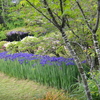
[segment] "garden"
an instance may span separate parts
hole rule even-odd
[[[88,0],[77,1],[79,0],[42,0],[44,1],[38,0],[10,0],[6,1],[2,0],[0,2],[0,15],[1,13],[0,20],[0,72],[8,76],[8,77],[26,81],[38,83],[38,86],[45,86],[48,88],[52,88],[57,90],[53,95],[51,91],[49,93],[45,88],[45,93],[48,93],[44,96],[39,92],[42,96],[34,98],[30,96],[30,100],[100,100],[100,34],[99,36],[100,29],[99,24],[100,12],[98,8],[100,8],[100,0],[95,1],[91,0],[87,1]],[[9,100],[17,100],[16,98],[6,99]],[[58,93],[55,98],[55,94]],[[25,100],[20,98],[19,100]],[[3,100],[6,98],[1,98]]]

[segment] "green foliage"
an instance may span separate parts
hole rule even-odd
[[[6,23],[6,29],[13,29],[19,27],[25,26],[24,20],[23,17],[21,17],[19,9],[21,8],[17,5],[16,6],[12,6],[8,8],[7,9]]]
[[[25,26],[23,19],[19,18],[14,18],[14,19],[10,17],[12,19],[8,19],[6,24],[7,26],[6,25],[7,29],[13,29],[17,27],[20,27]]]
[[[26,30],[31,33],[28,34],[34,36],[36,37],[45,36],[47,32],[47,29],[45,27],[33,26],[29,26],[25,28],[27,29]]]
[[[88,82],[91,93],[94,99],[95,100],[99,100],[100,98],[100,93],[99,95],[100,91],[98,88],[99,87],[100,88],[99,84],[100,86],[100,71],[98,70],[94,71],[89,73],[91,78],[93,79],[88,79]]]
[[[90,75],[87,81],[88,81],[89,88],[93,98],[93,100],[99,100],[100,99],[100,94],[99,93],[100,92],[98,88],[100,83],[100,71],[98,70],[92,72],[89,72],[88,75]],[[75,86],[76,88],[73,90],[73,95],[72,96],[75,96],[80,99],[79,100],[85,100],[86,99],[86,96],[85,96],[84,84],[82,82],[80,83],[80,82],[76,84],[76,86]],[[77,86],[77,87],[76,87]]]
[[[1,41],[0,44],[0,52],[2,52],[6,51],[6,49],[4,45],[4,44],[8,42],[6,41]]]
[[[0,24],[0,31],[4,31],[6,28],[2,25],[4,24]]]
[[[36,53],[37,54],[45,55],[49,55],[54,54],[56,56],[64,56],[65,58],[65,55],[70,56],[68,51],[65,47],[65,45],[62,40],[62,39],[59,33],[55,33],[51,32],[53,33],[48,33],[48,35],[45,35],[42,39],[39,45],[38,44],[38,49]],[[55,35],[58,34],[59,34],[59,35]]]
[[[3,47],[6,42],[7,44],[7,41],[1,41],[0,44],[0,49],[2,49],[2,45]]]
[[[7,39],[6,35],[4,31],[0,31],[0,41],[5,40]]]
[[[6,50],[10,52],[11,53],[12,52],[13,53],[18,52],[18,48],[19,42],[13,41],[15,42],[9,42],[5,44]]]

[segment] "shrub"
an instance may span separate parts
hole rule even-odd
[[[7,33],[7,41],[18,41],[22,39],[27,36],[28,36],[28,32],[15,31],[11,31]]]
[[[6,41],[1,41],[0,44],[0,52],[2,52],[6,50],[5,46],[3,45],[8,42]]]
[[[41,43],[40,42],[39,38],[37,38],[32,36],[28,36],[24,38],[21,40],[19,47],[18,45],[18,49],[20,52],[24,52],[35,53],[36,48],[37,49],[36,45],[37,47],[37,44]]]
[[[89,87],[92,95],[94,99],[95,100],[99,100],[100,98],[100,70],[98,70],[88,73],[90,74],[90,78],[88,80]]]
[[[18,46],[19,42],[15,41],[13,42],[9,42],[4,45],[6,48],[6,50],[12,53],[14,53],[18,52]]]
[[[6,40],[7,38],[4,32],[2,30],[0,33],[0,41]]]
[[[49,34],[44,36],[41,40],[40,44],[38,44],[38,51],[37,49],[36,54],[47,55],[51,55],[52,53],[54,57],[54,55],[59,57],[60,56],[66,57],[64,56],[67,56],[65,55],[70,56],[68,51],[65,46],[65,45],[62,41],[62,39],[60,35],[56,35],[56,33],[52,33],[54,32],[50,33]]]
[[[20,41],[14,41],[9,43],[6,47],[7,51],[14,53],[19,52],[23,52],[34,53],[34,52],[36,48],[37,43],[38,44],[40,40],[37,38],[32,36],[28,36],[24,38]],[[6,45],[6,44],[5,43],[5,45]]]
[[[60,91],[56,92],[52,91],[54,92],[47,92],[45,96],[44,97],[40,99],[35,99],[38,100],[78,100],[76,98],[72,98],[68,96],[68,93],[67,96],[64,92],[63,94],[63,91],[59,92]]]
[[[7,41],[0,41],[0,48],[1,50],[6,42],[7,44]]]

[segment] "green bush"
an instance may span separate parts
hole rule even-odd
[[[7,41],[0,41],[0,48],[1,50],[6,42],[7,44]]]
[[[89,73],[91,78],[88,79],[88,82],[91,93],[94,99],[95,100],[100,100],[100,93],[99,95],[100,91],[99,89],[100,87],[100,70],[97,70]]]
[[[6,41],[1,41],[0,44],[0,52],[2,52],[6,50],[5,46],[3,45],[8,42]]]
[[[32,36],[28,36],[24,38],[20,41],[15,41],[11,42],[6,46],[6,50],[13,53],[20,52],[25,52],[34,53],[35,48],[36,50],[36,45],[38,44],[40,40],[37,38]]]
[[[0,41],[6,40],[7,39],[6,35],[4,31],[1,31],[0,34]]]
[[[90,75],[90,76],[87,81],[88,81],[88,86],[89,86],[90,92],[92,94],[93,100],[100,100],[100,94],[99,95],[100,91],[99,90],[100,87],[99,86],[100,85],[100,71],[99,70],[96,70],[97,71],[89,72],[88,74]],[[86,100],[86,96],[85,96],[84,84],[83,83],[77,83],[77,84],[75,84],[76,88],[73,91],[72,93],[73,93],[73,96],[77,97],[77,98],[79,98],[79,100]],[[99,88],[98,88],[99,87]]]
[[[12,53],[14,53],[18,52],[18,46],[19,42],[15,41],[14,42],[10,42],[5,44],[6,50]]]
[[[70,56],[68,51],[65,46],[65,44],[64,44],[62,39],[59,33],[59,35],[55,35],[57,34],[53,32],[51,33],[49,33],[42,38],[40,44],[38,44],[38,51],[37,49],[36,54],[47,55],[53,55],[54,57],[54,55],[59,57],[60,56],[66,57],[64,56],[67,56],[65,55]]]
[[[28,36],[24,38],[23,38],[20,43],[18,47],[18,50],[22,52],[23,52],[36,53],[33,51],[36,51],[34,50],[38,48],[36,47],[40,42],[39,38],[37,38],[32,36]]]

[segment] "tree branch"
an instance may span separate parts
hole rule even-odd
[[[99,22],[100,18],[99,20],[100,14],[100,0],[98,0],[98,5],[97,14],[97,18],[96,22],[95,27],[93,30],[94,33],[95,31],[95,34],[97,30],[99,25]]]
[[[70,29],[72,28],[70,27],[68,18],[66,18],[67,22],[66,23],[67,26],[74,35],[78,38],[81,38],[77,35],[76,34],[73,30],[74,29]]]
[[[60,6],[61,12],[63,16],[62,15],[62,26],[61,24],[62,28],[65,27],[65,21],[66,23],[65,16],[66,15],[63,15],[63,1],[62,0],[58,0],[60,1]]]
[[[52,23],[53,23],[54,26],[56,24],[49,18],[44,14],[43,13],[43,12],[38,9],[28,0],[26,0],[30,5],[42,15],[48,20]]]
[[[76,2],[80,10],[85,21],[88,27],[91,32],[93,31],[88,22],[83,10],[81,6],[77,0],[76,1]]]
[[[46,0],[43,0],[43,2],[47,9],[49,14],[51,17],[54,23],[54,25],[58,28],[60,28],[60,26],[56,20],[48,4]]]
[[[63,4],[62,0],[58,0],[60,1],[60,6],[61,12],[63,15]]]

